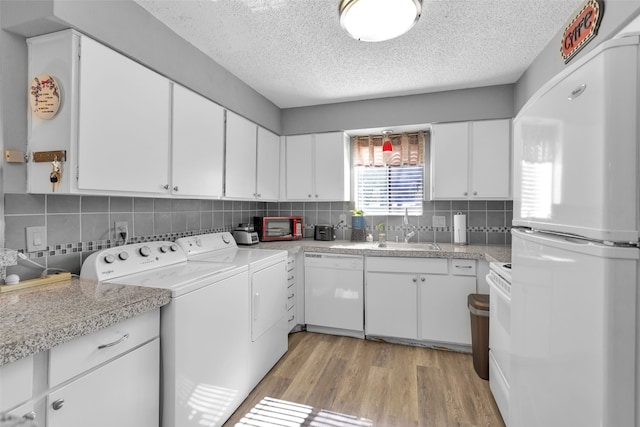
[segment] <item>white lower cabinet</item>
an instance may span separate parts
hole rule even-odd
[[[475,260],[409,258],[395,257],[367,257],[366,268],[365,321],[365,334],[369,335],[463,345],[471,345],[469,313],[467,306],[467,295],[476,291]]]
[[[159,338],[73,381],[51,393],[47,397],[47,427],[64,427],[90,425],[94,427],[157,427],[159,423]]]
[[[417,311],[418,305],[416,299],[417,292],[416,275],[399,273],[367,272],[366,287],[365,329],[367,335],[375,335],[413,339],[417,339]]]
[[[40,427],[71,427],[80,426],[103,427],[157,427],[159,423],[160,375],[159,308],[60,345],[49,350],[0,367],[0,413],[7,412],[13,416],[34,419]]]

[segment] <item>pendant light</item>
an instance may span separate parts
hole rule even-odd
[[[383,158],[385,165],[388,165],[392,155],[393,151],[393,146],[390,139],[390,136],[392,132],[391,130],[386,130],[382,132],[383,134],[383,143],[382,148]]]
[[[351,37],[362,41],[375,42],[393,39],[405,33],[412,28],[419,18],[422,10],[422,0],[341,0],[339,7],[340,23],[342,27]]]

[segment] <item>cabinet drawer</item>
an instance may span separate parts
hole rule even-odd
[[[289,272],[295,269],[296,262],[295,257],[296,256],[289,255],[287,259],[287,271],[289,271]]]
[[[476,260],[456,259],[451,259],[451,270],[453,275],[472,276],[476,276]]]
[[[287,317],[289,330],[290,330],[297,324],[295,311],[295,307],[289,307],[287,313]]]
[[[34,360],[33,356],[28,356],[0,367],[0,413],[14,406],[31,398],[32,392],[34,364]]]
[[[366,261],[366,272],[373,272],[371,271],[380,272],[415,273],[438,274],[448,274],[448,259],[444,258],[417,258],[395,257],[367,257]]]
[[[121,322],[89,335],[81,337],[51,349],[49,361],[49,386],[53,387],[77,375],[93,368],[154,338],[159,336],[159,308],[136,317]]]
[[[291,309],[295,304],[296,297],[295,288],[294,286],[288,288],[287,293],[287,302],[286,307],[287,305],[287,310]]]

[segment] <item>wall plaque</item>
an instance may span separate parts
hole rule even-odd
[[[586,0],[576,12],[563,32],[560,51],[565,63],[567,63],[585,46],[596,36],[604,13],[604,0]]]
[[[61,103],[61,90],[56,80],[52,75],[42,74],[35,77],[31,82],[29,90],[29,100],[32,113],[37,117],[44,120],[51,120],[57,113]]]

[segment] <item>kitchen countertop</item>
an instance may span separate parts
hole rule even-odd
[[[72,279],[67,281],[4,293],[0,294],[0,366],[48,349],[81,336],[89,334],[116,323],[152,310],[170,302],[170,291],[165,289],[103,283],[82,279]]]
[[[353,242],[345,240],[325,241],[318,241],[311,239],[303,239],[294,241],[262,242],[257,245],[258,248],[287,250],[292,253],[296,253],[300,251],[311,252],[334,253],[352,254],[374,256],[422,257],[437,258],[482,259],[491,262],[511,262],[511,245],[457,245],[442,243],[437,243],[441,250],[434,250],[428,249],[429,243],[402,243],[388,242],[385,248],[375,247],[375,242]]]

